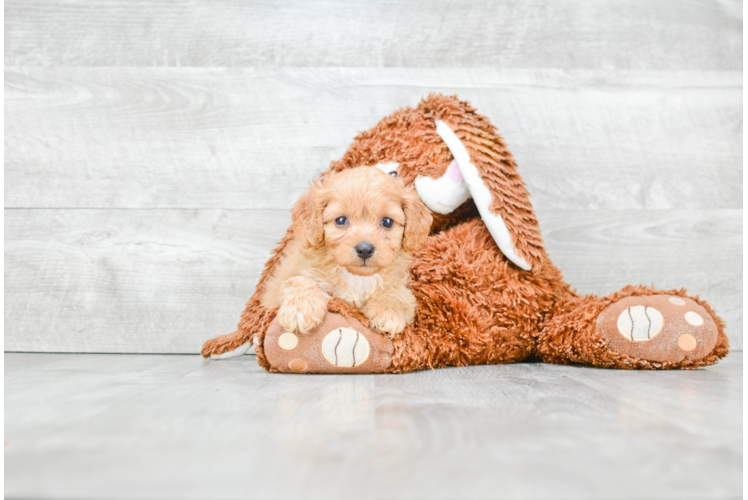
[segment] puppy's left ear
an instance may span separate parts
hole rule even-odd
[[[403,248],[406,252],[411,253],[415,251],[423,245],[430,231],[433,219],[431,212],[423,203],[414,188],[407,189],[403,197],[403,209],[406,219],[402,244]]]

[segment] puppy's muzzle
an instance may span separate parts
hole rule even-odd
[[[372,256],[375,252],[375,248],[372,244],[367,242],[363,242],[356,245],[355,249],[356,253],[364,262]]]

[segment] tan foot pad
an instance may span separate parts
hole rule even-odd
[[[685,359],[694,361],[703,358],[714,349],[718,336],[717,327],[713,319],[704,308],[691,299],[666,295],[626,297],[608,306],[597,318],[597,328],[600,335],[608,341],[610,349],[614,352],[645,360],[659,362],[679,362]]]
[[[277,321],[273,321],[267,331],[264,341],[264,352],[270,364],[279,371],[289,373],[373,373],[385,371],[391,364],[394,348],[390,339],[365,327],[356,319],[348,319],[338,313],[328,313],[323,323],[311,333],[301,334],[283,331]]]

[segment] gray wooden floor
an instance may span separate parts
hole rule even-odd
[[[742,490],[742,352],[704,370],[667,372],[617,371],[538,364],[487,366],[376,376],[276,375],[262,371],[251,355],[215,364],[192,355],[5,354],[5,498],[418,498],[429,499],[452,498],[739,498]]]

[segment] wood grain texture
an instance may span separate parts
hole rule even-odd
[[[289,211],[193,210],[14,210],[6,212],[6,284],[5,349],[12,351],[80,352],[139,352],[196,353],[204,340],[217,334],[233,331],[269,255],[291,222]]]
[[[5,150],[6,208],[290,208],[312,177],[342,155],[355,135],[403,105],[413,106],[430,91],[456,94],[472,102],[497,125],[516,157],[536,208],[595,209],[742,208],[742,72],[639,72],[470,69],[458,72],[448,69],[383,69],[305,68],[296,69],[96,68],[6,68]]]
[[[287,375],[265,373],[250,356],[218,363],[191,356],[64,355],[43,364],[38,358],[49,355],[5,354],[5,496],[9,498],[290,498],[371,499],[377,498],[472,499],[738,498],[742,490],[742,356],[732,354],[715,366],[690,372],[633,372],[538,364],[470,367],[381,376]]]
[[[113,0],[96,2],[51,0],[12,0],[5,3],[5,59],[7,65],[44,66],[295,66],[564,68],[742,70],[742,10],[740,2],[657,0],[552,1],[532,0],[455,2],[446,0],[428,2],[380,0],[366,2],[289,0],[278,2],[183,0],[166,2]]]
[[[204,340],[233,330],[270,252],[291,222],[287,210],[15,210],[5,211],[5,349],[11,351],[177,353],[196,353]],[[685,287],[707,299],[727,322],[727,332],[734,349],[742,349],[742,209],[715,209],[670,211],[608,210],[585,211],[542,210],[538,213],[550,256],[569,282],[581,293],[608,294],[629,283],[653,284],[664,289]]]
[[[288,210],[312,177],[342,155],[354,136],[401,106],[413,106],[430,91],[455,94],[474,103],[503,133],[532,195],[550,255],[579,292],[606,294],[628,283],[653,283],[660,288],[683,286],[707,299],[727,321],[733,347],[742,348],[742,43],[742,3],[737,1],[611,0],[428,2],[377,0],[369,2],[283,0],[278,2],[110,0],[11,0],[5,3],[5,74],[6,350],[194,353],[205,339],[232,330],[271,249],[289,224]]]

